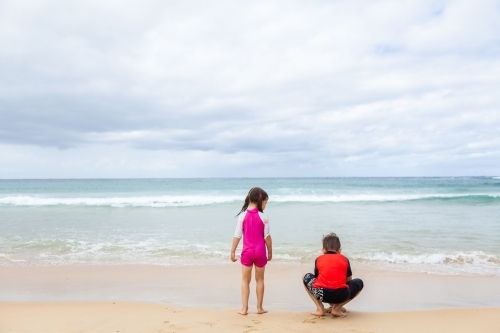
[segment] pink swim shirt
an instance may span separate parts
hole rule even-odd
[[[269,230],[269,221],[267,217],[256,208],[255,209],[246,210],[246,211],[240,214],[234,237],[240,238],[243,237],[243,247],[241,255],[241,263],[246,266],[250,266],[254,265],[258,267],[264,267],[267,263],[266,243],[265,242],[266,237],[270,235]]]

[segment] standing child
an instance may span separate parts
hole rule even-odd
[[[338,236],[334,233],[330,233],[323,238],[323,254],[318,257],[315,262],[314,274],[308,273],[303,276],[303,282],[307,292],[310,297],[316,305],[316,311],[311,314],[324,317],[325,311],[323,303],[329,303],[331,307],[331,314],[335,317],[346,317],[341,308],[359,294],[363,288],[363,281],[359,279],[352,279],[352,273],[349,260],[341,254],[341,244]]]
[[[250,291],[250,284],[253,266],[255,266],[255,273],[257,300],[257,314],[265,314],[267,311],[263,309],[264,283],[265,264],[272,259],[272,240],[269,231],[269,220],[263,213],[268,200],[268,194],[262,189],[258,187],[254,187],[249,192],[246,198],[243,206],[240,212],[231,250],[231,259],[234,263],[237,259],[236,258],[235,252],[242,236],[243,238],[243,247],[241,255],[242,273],[242,310],[237,313],[243,315],[247,315],[248,311],[248,303]]]

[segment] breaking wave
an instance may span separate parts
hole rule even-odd
[[[202,195],[166,195],[160,196],[120,197],[52,197],[30,196],[10,196],[0,197],[0,205],[21,206],[55,206],[59,205],[70,206],[100,206],[123,207],[161,207],[184,206],[196,206],[240,202],[244,199],[240,196]],[[487,194],[351,194],[329,195],[279,195],[271,196],[271,201],[280,203],[295,202],[315,203],[328,202],[336,203],[347,202],[382,202],[428,200],[500,200],[500,193],[491,193]]]

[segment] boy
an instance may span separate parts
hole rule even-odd
[[[363,288],[363,282],[359,279],[352,279],[352,273],[349,260],[341,254],[341,246],[340,241],[335,233],[330,233],[323,238],[323,254],[316,259],[315,264],[314,274],[308,273],[303,276],[303,283],[308,294],[315,304],[317,308],[313,315],[321,316],[325,316],[325,309],[322,302],[330,304],[332,317],[344,317],[348,314],[342,312],[342,307],[358,295]]]

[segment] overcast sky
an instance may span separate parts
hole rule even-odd
[[[500,175],[500,1],[355,1],[232,1],[106,1],[13,1],[0,1],[0,178],[175,177],[370,176]]]

